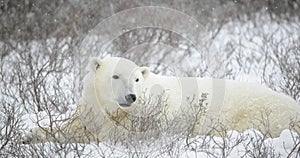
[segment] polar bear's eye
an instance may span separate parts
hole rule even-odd
[[[112,78],[114,79],[118,79],[120,77],[117,75],[113,75]]]
[[[139,78],[138,78],[134,81],[139,82]]]

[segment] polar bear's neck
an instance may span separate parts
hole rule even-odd
[[[157,115],[153,115],[145,117],[142,117],[136,116],[126,112],[120,108],[118,108],[115,112],[109,113],[108,111],[107,115],[110,120],[111,121],[117,126],[123,129],[123,130],[130,131],[139,132],[143,132],[155,129],[157,128],[157,124],[159,120],[158,121],[159,116]]]
[[[95,93],[95,89],[94,80],[95,74],[92,72],[90,72],[85,76],[84,81],[82,96],[85,101],[89,104],[92,105],[96,105],[98,104]]]

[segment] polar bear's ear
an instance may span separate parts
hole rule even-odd
[[[149,75],[150,71],[148,67],[140,67],[140,70],[145,80]]]
[[[96,70],[100,68],[101,64],[101,59],[97,57],[93,57],[89,59],[89,66],[91,70],[95,72]]]

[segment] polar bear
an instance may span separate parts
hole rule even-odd
[[[271,137],[275,137],[279,136],[282,130],[289,128],[290,121],[299,122],[300,112],[300,106],[292,99],[285,95],[277,93],[267,88],[258,85],[227,80],[184,77],[185,78],[161,76],[153,73],[146,67],[140,67],[131,61],[123,58],[113,57],[102,59],[96,57],[90,59],[89,66],[89,71],[84,80],[84,88],[76,114],[63,126],[50,132],[48,128],[42,128],[33,129],[29,135],[24,139],[23,143],[35,143],[47,141],[62,142],[76,142],[87,143],[93,141],[102,141],[113,138],[120,139],[131,131],[144,132],[148,130],[159,129],[176,131],[180,133],[184,133],[188,130],[192,129],[192,134],[197,135],[202,134],[211,128],[215,128],[214,124],[218,123],[218,127],[223,127],[219,130],[235,130],[242,132],[250,128],[256,128],[266,133]],[[298,133],[300,129],[295,129]]]

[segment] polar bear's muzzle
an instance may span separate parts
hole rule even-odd
[[[123,107],[130,107],[132,105],[130,104],[119,103],[120,106]]]
[[[130,107],[132,103],[136,101],[137,98],[135,94],[129,94],[125,96],[126,103],[119,103],[120,106],[125,107]]]

